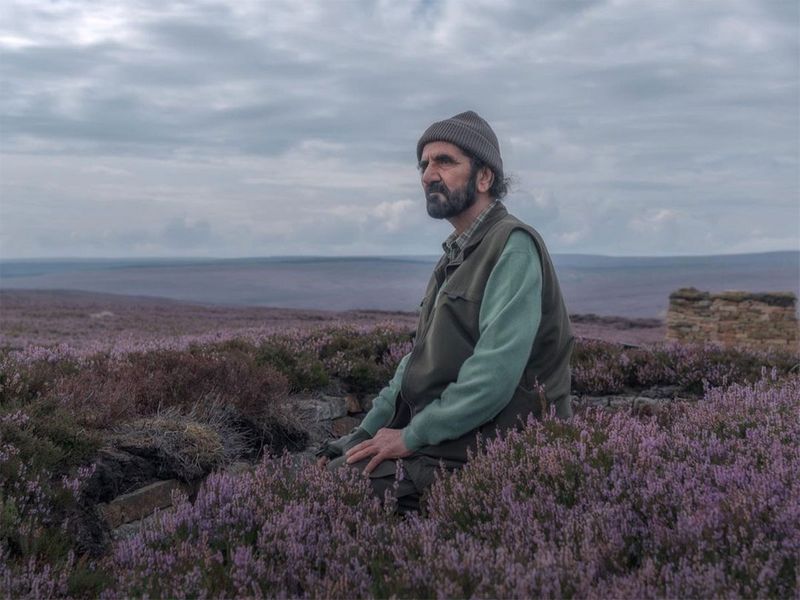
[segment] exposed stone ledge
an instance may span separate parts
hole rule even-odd
[[[172,506],[172,492],[180,490],[188,492],[187,486],[174,479],[163,481],[158,481],[126,494],[119,496],[108,503],[104,503],[97,506],[99,513],[110,529],[115,529],[124,524],[143,519],[158,509]]]
[[[297,397],[292,399],[291,403],[302,419],[309,421],[316,422],[327,420],[331,420],[348,415],[347,401],[343,398],[328,396],[320,397]]]
[[[705,300],[711,301],[715,299],[738,303],[739,302],[750,301],[757,302],[772,306],[787,307],[793,307],[797,300],[795,294],[788,292],[768,292],[758,293],[739,291],[727,291],[714,293],[697,290],[696,288],[691,287],[689,288],[681,288],[673,292],[669,296],[670,300],[688,300],[692,301]]]

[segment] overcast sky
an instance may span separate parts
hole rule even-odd
[[[506,202],[510,211],[540,230],[551,252],[633,255],[711,254],[796,249],[800,246],[799,18],[797,0],[477,1],[372,1],[96,2],[6,0],[0,4],[0,257],[210,256],[436,254],[452,226],[427,216],[416,169],[415,141],[430,123],[471,108],[488,120],[499,136],[505,167],[517,180]]]

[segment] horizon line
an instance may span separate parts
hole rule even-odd
[[[140,260],[185,260],[189,261],[204,260],[220,261],[233,260],[278,259],[347,259],[390,258],[394,259],[413,258],[417,259],[437,257],[441,254],[366,254],[344,255],[316,254],[297,254],[295,255],[260,255],[238,256],[192,256],[170,255],[136,256],[82,256],[50,257],[44,256],[0,258],[0,262],[7,262],[22,261],[26,262],[41,261],[87,261]],[[784,249],[753,252],[743,252],[700,254],[663,254],[659,255],[615,254],[602,254],[586,252],[551,252],[551,256],[577,256],[611,258],[697,258],[724,257],[789,253],[795,253],[800,254],[800,249]]]

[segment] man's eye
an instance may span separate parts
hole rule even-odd
[[[428,165],[428,163],[426,162],[420,162],[417,167],[420,172],[424,172]]]

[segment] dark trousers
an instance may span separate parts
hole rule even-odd
[[[369,478],[373,494],[383,500],[387,491],[397,499],[397,513],[402,514],[420,510],[420,503],[422,496],[435,480],[437,470],[444,468],[447,472],[460,468],[464,464],[452,461],[445,461],[422,455],[415,454],[400,460],[386,460],[381,463],[370,473]],[[348,465],[343,456],[335,459],[328,463],[328,469],[333,470],[340,468],[355,468],[363,471],[370,459],[364,459],[356,463]],[[402,479],[397,481],[398,462],[402,463]]]

